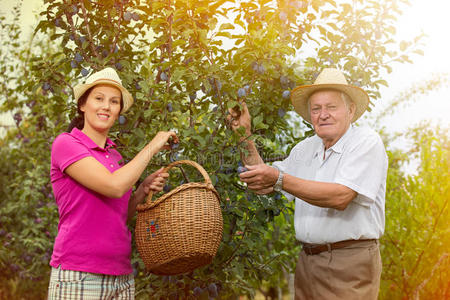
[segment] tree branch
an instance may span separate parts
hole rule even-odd
[[[444,253],[433,267],[431,271],[430,276],[421,282],[416,288],[414,292],[414,300],[419,300],[420,298],[419,294],[420,292],[425,286],[433,276],[435,272],[439,267],[444,260],[448,258],[448,253]]]
[[[88,20],[87,12],[83,1],[80,1],[80,3],[82,10],[84,21],[85,24],[91,50],[95,55],[98,59],[100,59],[99,55],[96,50],[94,46],[93,40],[89,25]]]

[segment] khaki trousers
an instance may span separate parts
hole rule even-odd
[[[314,255],[308,255],[302,250],[296,267],[295,280],[295,300],[319,300],[340,299],[351,300],[355,299],[370,300],[375,300],[378,296],[382,266],[378,240],[371,241],[362,241],[343,248],[327,251]]]

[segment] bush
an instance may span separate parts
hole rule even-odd
[[[413,151],[390,153],[390,170],[387,183],[386,208],[386,231],[382,241],[383,272],[380,299],[448,299],[450,295],[450,260],[448,248],[450,241],[448,233],[450,227],[448,221],[450,217],[450,155],[448,131],[420,126],[408,132],[414,142]],[[416,159],[420,160],[420,166],[417,174],[406,175],[398,171],[403,163],[410,159]]]

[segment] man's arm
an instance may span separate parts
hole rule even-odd
[[[353,199],[357,196],[356,192],[346,186],[340,184],[315,181],[302,179],[285,173],[283,179],[283,190],[300,199],[316,206],[334,208],[340,210],[344,210]],[[248,166],[249,171],[241,173],[240,176],[241,180],[247,183],[248,188],[258,192],[264,190],[272,189],[278,177],[279,171],[271,167],[264,164],[257,164],[259,165]]]
[[[241,154],[241,159],[244,165],[251,165],[264,164],[263,160],[259,154],[253,140],[243,140],[245,141],[241,141],[241,143],[245,143],[245,149],[247,150],[247,154],[242,151],[241,150],[240,156]]]
[[[344,211],[351,201],[357,196],[356,192],[346,186],[340,184],[307,180],[301,179],[285,173],[283,180],[283,190],[311,204],[316,206],[332,208]]]
[[[240,179],[247,183],[248,188],[259,194],[266,194],[273,191],[273,186],[276,182],[279,174],[278,170],[265,164],[258,152],[256,147],[254,141],[245,139],[251,135],[251,117],[245,103],[242,103],[242,111],[237,111],[230,108],[230,115],[229,119],[233,130],[236,130],[241,127],[245,127],[245,136],[241,138],[241,142],[246,143],[247,154],[241,152],[241,159],[249,171],[240,174]],[[283,180],[283,190],[298,198],[316,206],[334,208],[340,210],[344,210],[353,199],[357,196],[356,192],[346,186],[339,184],[314,181],[301,179],[285,173]]]
[[[241,152],[241,159],[244,165],[249,165],[264,164],[263,160],[260,156],[255,145],[254,141],[247,138],[252,135],[251,128],[251,117],[248,110],[247,106],[244,101],[242,104],[242,109],[239,111],[235,109],[230,109],[229,120],[234,131],[241,127],[245,127],[245,136],[241,136],[240,142],[244,143],[247,153]]]

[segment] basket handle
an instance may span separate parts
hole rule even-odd
[[[209,188],[214,189],[210,178],[208,174],[203,167],[199,164],[193,161],[189,160],[179,160],[181,161],[177,161],[173,162],[164,168],[162,172],[165,173],[167,172],[174,167],[181,164],[185,164],[190,165],[196,168],[201,174],[205,180],[205,182]],[[148,205],[154,205],[157,203],[152,203],[153,192],[154,191],[150,190],[147,196],[145,204]]]

